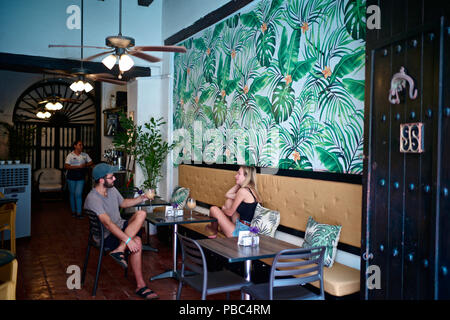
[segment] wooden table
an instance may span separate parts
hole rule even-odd
[[[173,216],[169,217],[165,216],[165,212],[154,212],[147,214],[147,218],[149,221],[157,226],[166,226],[173,225],[173,266],[172,270],[167,271],[159,275],[150,278],[150,281],[166,278],[173,278],[178,279],[177,260],[177,235],[178,225],[181,224],[199,223],[217,221],[217,219],[211,217],[192,210],[192,220],[189,209],[184,209],[184,213],[183,216]]]
[[[251,281],[251,275],[252,261],[267,258],[273,258],[280,251],[286,249],[298,248],[300,247],[278,239],[263,235],[259,235],[259,245],[254,247],[238,245],[238,237],[208,239],[196,240],[203,247],[227,259],[229,263],[241,262],[245,262],[245,278],[247,281]]]

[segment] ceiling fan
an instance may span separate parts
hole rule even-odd
[[[176,52],[185,53],[187,49],[183,46],[135,46],[135,40],[134,38],[122,35],[122,0],[120,0],[119,17],[119,34],[115,36],[110,36],[106,37],[105,42],[107,47],[90,46],[86,46],[60,45],[49,45],[49,47],[76,47],[102,49],[107,50],[81,60],[84,61],[89,61],[101,56],[108,54],[110,54],[101,61],[107,68],[111,70],[118,60],[119,63],[119,74],[118,78],[121,79],[123,73],[129,70],[134,64],[134,60],[129,56],[133,56],[151,62],[159,62],[161,59],[152,55],[144,53],[149,51],[172,52]]]
[[[54,45],[49,45],[49,48],[54,47],[80,47],[81,55],[80,64],[80,68],[73,68],[70,72],[63,70],[49,70],[48,73],[54,73],[63,75],[69,77],[74,77],[76,78],[70,87],[72,91],[76,92],[76,95],[83,91],[87,92],[92,91],[93,87],[86,79],[93,81],[107,82],[120,85],[126,85],[126,82],[115,79],[114,75],[107,73],[100,73],[96,74],[92,73],[89,69],[83,67],[83,49],[90,46],[83,46],[83,38],[84,32],[83,32],[84,0],[81,0],[81,46]]]

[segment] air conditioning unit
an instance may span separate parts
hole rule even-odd
[[[5,198],[13,198],[17,199],[16,222],[16,238],[27,237],[31,235],[31,164],[8,164],[6,165],[0,165],[0,191],[4,194]],[[5,233],[5,239],[9,239],[9,234]]]

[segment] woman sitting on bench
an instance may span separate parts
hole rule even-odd
[[[216,238],[219,226],[226,237],[236,237],[239,235],[239,231],[245,231],[250,229],[250,224],[253,218],[257,204],[261,202],[261,198],[257,190],[256,183],[256,169],[253,167],[241,166],[238,171],[235,177],[236,185],[229,190],[225,195],[226,200],[224,205],[221,209],[215,206],[210,208],[210,216],[216,218],[218,222],[213,222],[205,227],[212,234],[207,237],[212,238]]]

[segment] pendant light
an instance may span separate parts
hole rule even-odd
[[[70,85],[70,89],[78,94],[78,92],[82,92],[85,91],[86,93],[92,90],[93,86],[87,81],[86,82],[84,76],[80,76]],[[83,11],[84,4],[84,0],[81,0],[81,70],[83,70],[83,23],[84,9]]]
[[[117,61],[119,62],[119,70],[120,72],[118,78],[121,79],[123,73],[129,70],[133,67],[134,63],[133,59],[130,56],[126,51],[125,48],[116,47],[114,52],[103,59],[102,62],[110,71],[113,68]],[[120,0],[119,13],[119,37],[122,37],[121,29],[122,23],[122,0]]]
[[[63,107],[63,105],[58,101],[53,101],[55,102],[50,101],[46,103],[45,108],[46,110],[53,111],[57,111],[62,109]]]

